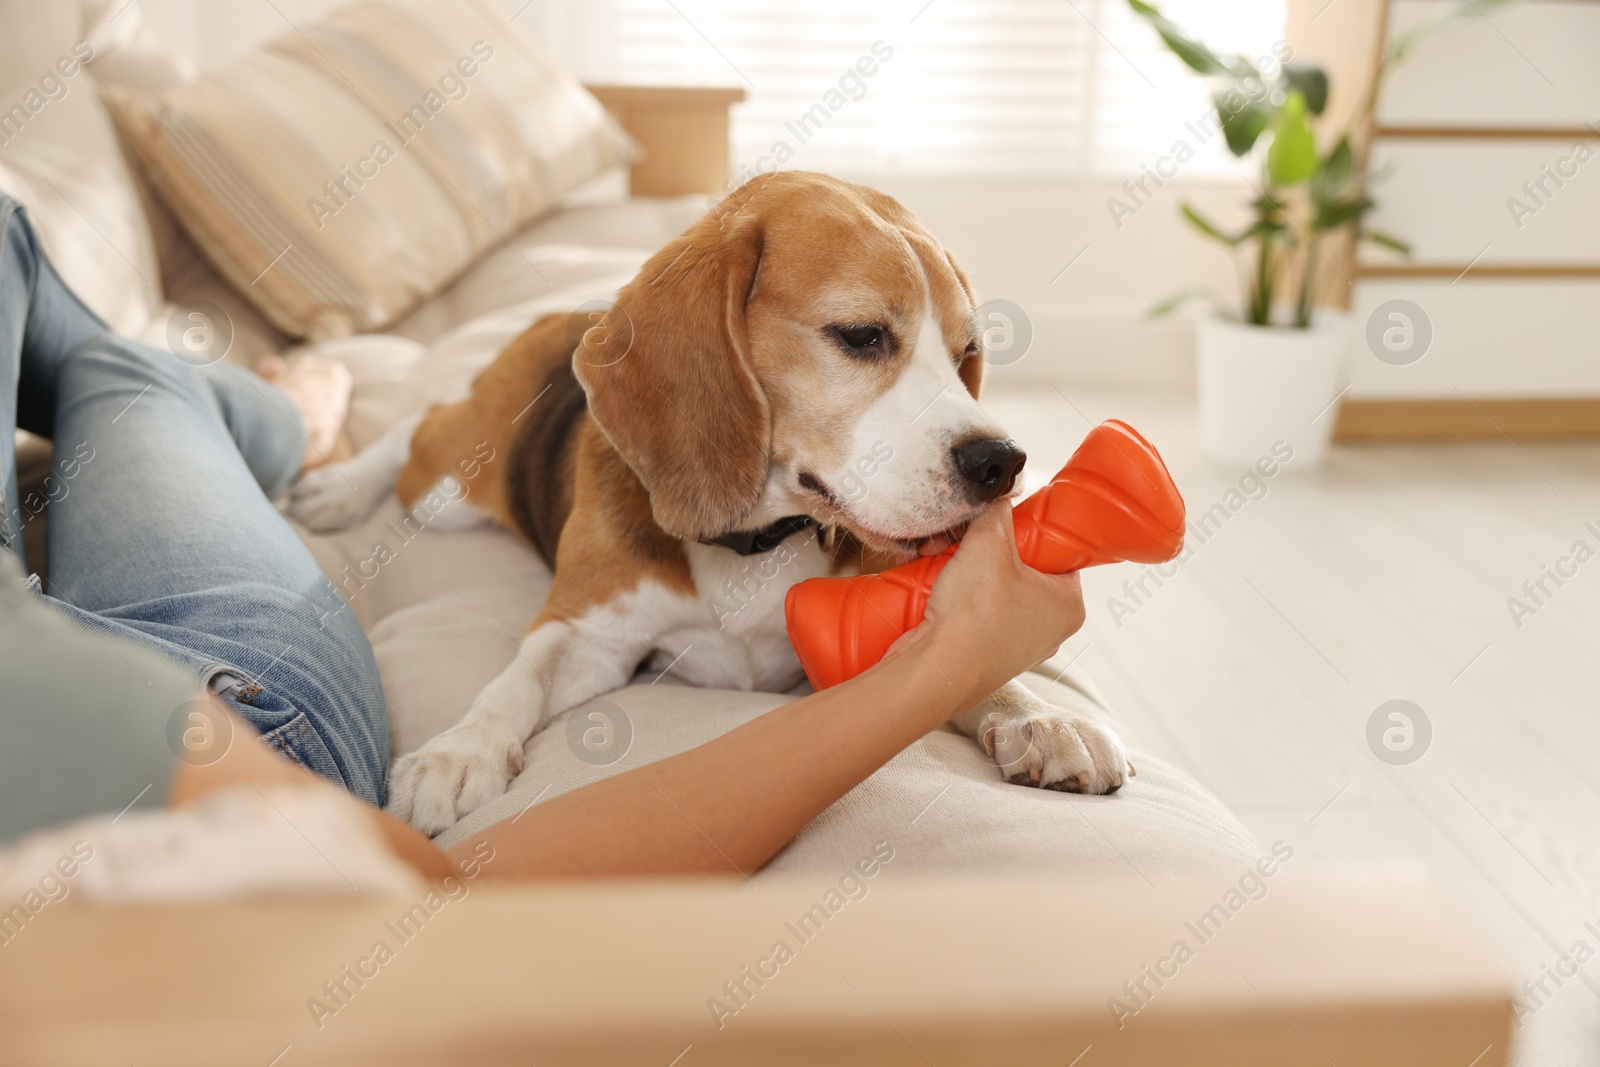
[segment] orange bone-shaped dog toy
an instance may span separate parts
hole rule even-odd
[[[1014,510],[1014,524],[1020,559],[1037,570],[1060,574],[1093,565],[1124,561],[1160,564],[1181,552],[1185,522],[1184,503],[1157,451],[1140,435],[1121,420],[1110,420],[1094,428],[1051,483],[1021,502]],[[879,661],[898,637],[920,624],[935,579],[955,552],[954,546],[939,555],[922,558],[878,573],[846,578],[814,578],[795,585],[786,596],[788,635],[814,688],[820,690],[849,679]]]

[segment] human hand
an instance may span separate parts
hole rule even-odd
[[[1019,559],[1010,504],[1002,500],[992,503],[973,520],[965,537],[933,586],[922,624],[890,649],[912,643],[954,680],[971,685],[979,698],[1054,654],[1084,623],[1085,613],[1078,573],[1050,575],[1029,567]]]

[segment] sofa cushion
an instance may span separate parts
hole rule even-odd
[[[100,101],[95,79],[79,58],[88,48],[68,42],[31,78],[0,91],[0,189],[24,204],[58,273],[89,307],[119,333],[136,335],[144,332],[163,304],[158,257],[137,187],[118,146],[115,130]]]
[[[160,196],[217,271],[281,330],[294,337],[322,338],[378,329],[434,294],[485,251],[555,205],[563,195],[630,155],[630,142],[593,97],[542,57],[486,0],[368,0],[301,27],[218,71],[154,96],[127,89],[108,90],[108,100]]]
[[[947,728],[925,735],[812,821],[769,863],[764,872],[832,872],[847,868],[878,840],[892,843],[897,871],[962,871],[1017,874],[1135,874],[1152,881],[1205,871],[1234,872],[1249,866],[1260,852],[1259,843],[1217,799],[1178,770],[1129,744],[1137,775],[1113,796],[1083,796],[1009,784],[975,742]],[[445,848],[490,825],[575,788],[699,745],[797,696],[695,689],[668,678],[653,683],[648,678],[557,717],[525,745],[525,769],[508,791],[438,837]],[[1059,706],[1104,719],[1108,713],[1078,689],[1030,673],[1022,681]],[[624,736],[632,738],[620,760],[601,766],[607,742],[619,749]],[[462,628],[474,629],[464,613],[457,612]]]

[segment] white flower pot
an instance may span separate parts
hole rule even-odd
[[[1328,450],[1338,413],[1338,399],[1349,380],[1353,335],[1349,317],[1337,312],[1319,312],[1309,329],[1251,325],[1217,317],[1200,319],[1197,330],[1197,377],[1201,446],[1207,456],[1220,462],[1248,465],[1289,447],[1294,458],[1284,466],[1301,471],[1319,465]]]

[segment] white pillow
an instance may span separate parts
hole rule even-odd
[[[11,125],[0,124],[0,188],[25,205],[47,252],[63,279],[110,327],[125,334],[140,334],[162,305],[159,264],[138,191],[122,155],[112,123],[101,104],[94,76],[82,68],[69,43],[40,75],[0,92],[0,107]]]
[[[122,0],[83,0],[81,15],[84,36],[95,52],[90,67],[102,85],[114,85],[151,93],[158,93],[198,77],[198,69],[193,63],[173,52],[144,20],[141,5]]]

